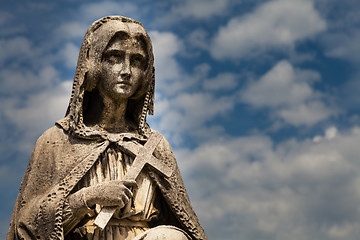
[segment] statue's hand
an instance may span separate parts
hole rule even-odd
[[[137,187],[137,183],[132,180],[117,181],[112,181],[100,183],[96,185],[88,187],[84,189],[84,199],[88,206],[92,206],[98,204],[104,206],[118,206],[121,208],[125,206],[130,200],[133,196],[133,192],[129,189],[132,187]]]

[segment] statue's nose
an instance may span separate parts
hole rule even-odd
[[[130,72],[123,72],[121,73],[120,74],[121,78],[125,80],[128,80],[130,77]]]
[[[128,58],[125,58],[123,63],[121,65],[120,74],[121,78],[126,79],[130,78],[131,72],[130,66],[130,62]]]

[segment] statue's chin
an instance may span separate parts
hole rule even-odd
[[[114,100],[119,100],[128,99],[135,93],[135,89],[131,89],[134,88],[130,85],[126,83],[117,83],[112,89],[104,90],[102,90],[102,94],[105,95]]]

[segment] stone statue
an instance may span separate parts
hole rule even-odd
[[[65,118],[58,121],[37,140],[21,185],[19,194],[15,204],[7,239],[64,239],[125,240],[178,239],[207,239],[197,217],[192,208],[171,148],[163,136],[150,128],[146,122],[147,113],[153,114],[154,90],[155,83],[151,40],[141,23],[128,18],[117,16],[109,16],[94,22],[89,28],[84,38],[80,51],[70,101]]]

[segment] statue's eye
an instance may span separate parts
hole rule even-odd
[[[108,62],[112,64],[114,64],[118,62],[118,58],[116,56],[112,55],[111,55],[107,57],[106,60]]]
[[[103,61],[105,61],[111,64],[117,64],[121,62],[123,60],[124,56],[124,52],[120,51],[109,51],[105,53],[103,57]]]
[[[134,54],[131,58],[131,65],[135,67],[137,67],[141,69],[145,69],[145,58],[140,54]]]

